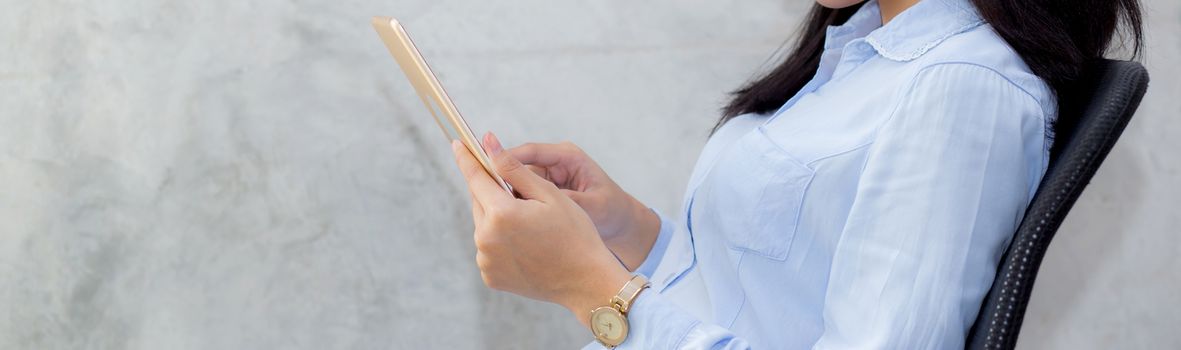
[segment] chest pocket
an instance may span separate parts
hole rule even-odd
[[[739,138],[721,155],[697,190],[693,219],[695,226],[724,236],[727,246],[732,249],[749,252],[780,261],[786,258],[797,228],[799,215],[806,190],[815,172],[793,157],[770,140],[760,127]]]

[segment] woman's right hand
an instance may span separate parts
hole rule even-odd
[[[510,154],[537,174],[553,183],[582,208],[592,220],[604,242],[620,259],[629,271],[633,271],[645,260],[655,241],[660,229],[660,219],[653,211],[620,188],[589,156],[573,143],[565,142],[557,144],[528,143],[508,150]]]

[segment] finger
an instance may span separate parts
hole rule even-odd
[[[560,166],[554,167],[545,167],[524,163],[531,171],[548,181],[552,183],[559,188],[569,188],[571,184],[570,183],[569,172]]]
[[[487,287],[494,290],[499,290],[498,285],[495,284],[495,280],[493,280],[490,274],[483,271],[482,270],[480,274],[482,280],[486,287]]]
[[[523,145],[509,149],[508,151],[511,155],[522,163],[544,167],[551,167],[561,165],[565,162],[568,157],[569,149],[561,144],[528,143]]]
[[[483,208],[480,203],[476,200],[475,195],[469,191],[470,198],[471,200],[473,223],[477,225],[483,221],[484,216],[484,212]]]
[[[557,144],[550,144],[530,143],[507,150],[517,159],[524,164],[545,168],[547,172],[545,178],[560,188],[577,188],[576,175],[584,170],[585,154],[574,144],[567,142]]]
[[[453,152],[456,158],[456,162],[462,173],[473,197],[482,207],[507,199],[512,199],[506,191],[494,180],[490,177],[479,162],[471,152],[458,141],[452,141]]]
[[[498,139],[491,133],[487,133],[484,138],[484,144],[491,157],[498,174],[526,199],[535,199],[546,201],[557,197],[560,193],[555,185],[531,171],[509,153],[504,151]]]
[[[561,193],[562,193],[573,201],[580,206],[583,206],[583,202],[586,198],[585,193],[577,191],[566,189],[560,189]]]
[[[553,179],[549,175],[548,168],[532,165],[525,163],[527,168],[534,173],[543,178],[549,181],[553,182]]]
[[[475,259],[477,266],[480,271],[487,271],[490,267],[490,261],[484,253],[477,251]]]

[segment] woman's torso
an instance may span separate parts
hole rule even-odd
[[[968,8],[957,8],[967,2],[951,0],[928,0],[895,19],[897,25],[881,29],[875,3],[869,3],[845,25],[830,29],[818,76],[778,111],[770,115],[741,115],[729,121],[713,135],[705,147],[692,174],[679,220],[681,227],[670,240],[667,250],[652,279],[660,292],[701,319],[727,328],[756,346],[774,344],[775,348],[808,348],[819,339],[825,327],[824,312],[834,258],[864,175],[863,169],[883,123],[889,119],[904,93],[921,93],[922,87],[910,86],[922,70],[948,64],[975,66],[995,72],[1028,94],[1044,112],[1041,117],[1020,121],[1023,130],[1037,130],[1037,137],[1024,137],[1028,152],[1013,155],[1028,167],[1019,181],[1031,196],[1047,164],[1049,137],[1045,127],[1054,113],[1053,96],[997,35]],[[992,276],[986,277],[948,288],[987,289]],[[968,275],[986,276],[994,267],[978,267],[978,271],[966,271]],[[994,243],[987,251],[970,253],[997,255]],[[951,118],[972,116],[969,110],[962,115],[946,115]]]

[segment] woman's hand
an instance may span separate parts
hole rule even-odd
[[[453,150],[471,193],[473,218],[475,222],[474,240],[477,250],[476,261],[485,284],[491,288],[562,305],[574,313],[585,326],[589,311],[594,307],[607,304],[611,298],[630,278],[629,272],[617,262],[600,238],[591,220],[581,208],[550,182],[536,175],[502,148],[494,136],[487,134],[484,142],[497,171],[521,195],[518,199],[503,189],[487,174],[473,155],[457,142],[453,142]]]
[[[509,153],[535,173],[556,185],[567,196],[580,206],[590,217],[606,245],[616,254],[629,270],[635,270],[645,260],[655,241],[660,229],[660,218],[646,206],[624,191],[581,149],[572,143],[566,142],[558,144],[543,144],[531,143],[510,149]]]

